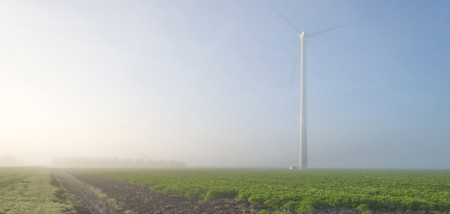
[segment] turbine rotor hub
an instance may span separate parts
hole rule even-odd
[[[306,33],[308,32],[304,31],[300,34],[300,38],[302,39],[308,34]]]

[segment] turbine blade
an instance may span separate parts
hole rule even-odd
[[[283,15],[271,4],[268,1],[269,6],[285,21],[290,27],[294,29],[294,31],[298,34],[300,34],[300,32],[298,28]]]
[[[300,56],[301,45],[301,41],[298,45],[297,52],[295,59],[293,70],[291,80],[291,85],[292,83],[295,75],[296,67],[297,63],[298,65],[299,54]]]
[[[342,27],[346,25],[340,25],[332,28],[329,28],[324,30],[315,32],[310,34],[307,34],[308,37],[312,37],[315,36],[331,31]]]

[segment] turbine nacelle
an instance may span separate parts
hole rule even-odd
[[[299,34],[300,39],[302,39],[306,37],[307,36],[307,32],[305,31],[303,31],[303,32]]]

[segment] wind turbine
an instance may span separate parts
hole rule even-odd
[[[307,33],[307,31],[300,31],[295,25],[284,16],[273,6],[269,2],[269,6],[290,26],[298,35],[300,39],[300,43],[298,45],[292,74],[291,81],[292,82],[294,78],[296,67],[298,60],[300,54],[301,56],[301,64],[300,79],[301,83],[300,92],[300,148],[299,169],[307,169],[307,127],[306,100],[306,37],[312,37],[334,30],[344,26],[345,25],[341,25],[312,33]]]

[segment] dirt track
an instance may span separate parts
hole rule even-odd
[[[56,192],[56,197],[60,200],[61,200],[67,203],[68,202],[73,205],[73,206],[77,213],[82,214],[95,214],[81,201],[79,196],[74,194],[72,190],[68,190],[67,182],[66,180],[64,185],[61,181],[61,177],[54,173],[50,174],[51,179],[51,183],[50,184],[60,189]]]

